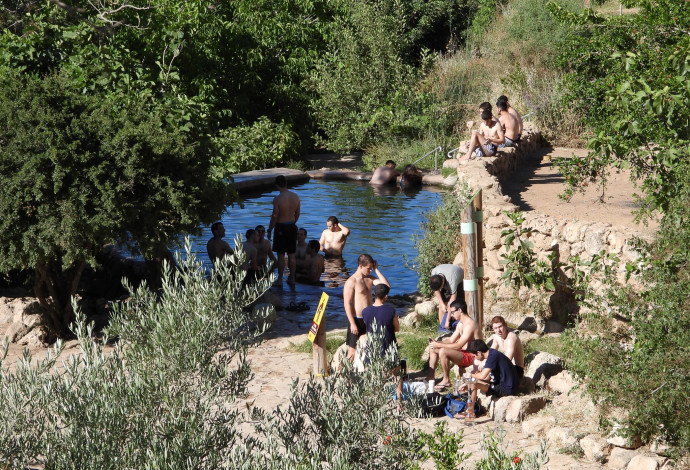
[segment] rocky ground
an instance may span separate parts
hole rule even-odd
[[[625,469],[629,470],[671,468],[661,449],[645,447],[639,447],[639,443],[600,435],[597,428],[598,415],[592,401],[583,397],[579,388],[566,371],[561,371],[559,358],[543,354],[533,362],[526,375],[535,378],[537,392],[517,398],[509,397],[493,404],[485,400],[484,405],[489,405],[489,413],[472,425],[446,417],[414,420],[413,426],[431,433],[436,422],[445,420],[452,431],[464,431],[464,451],[472,453],[471,461],[481,456],[480,442],[483,435],[490,431],[500,430],[505,432],[505,442],[510,450],[530,452],[539,449],[540,439],[548,439],[550,460],[546,467],[551,470],[582,469]],[[311,354],[292,352],[291,345],[302,343],[306,338],[305,324],[293,320],[289,311],[278,312],[275,326],[261,345],[251,351],[249,356],[255,376],[249,386],[249,394],[244,403],[247,407],[275,408],[276,403],[286,402],[294,379],[306,380],[311,372],[312,362]],[[531,209],[576,212],[582,217],[601,218],[609,222],[615,217],[617,225],[633,224],[630,209],[635,206],[631,196],[634,189],[624,177],[617,179],[613,189],[599,206],[591,201],[597,196],[589,193],[575,199],[567,207],[556,198],[561,189],[559,178],[546,158],[539,167],[525,168],[506,189],[514,202],[527,210]],[[25,292],[0,292],[0,332],[15,339],[22,334],[17,323],[32,321],[31,301],[21,300]],[[46,349],[42,343],[45,338],[28,335],[11,344],[5,364],[11,366],[20,358],[24,348],[29,348],[36,357],[44,357]],[[312,157],[312,168],[357,169],[362,166],[359,156],[341,156],[333,154],[319,154]],[[414,310],[414,305],[398,308],[401,313]],[[67,350],[76,348],[75,342],[70,342]],[[432,462],[426,462],[424,468],[433,468]]]

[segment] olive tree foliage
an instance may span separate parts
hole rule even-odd
[[[218,265],[210,277],[188,248],[186,258],[178,260],[180,270],[167,266],[161,291],[153,291],[145,285],[130,290],[130,299],[115,307],[113,318],[101,341],[96,340],[80,314],[74,327],[79,343],[78,349],[66,350],[60,340],[44,360],[33,360],[28,352],[12,368],[0,363],[0,412],[5,417],[0,423],[0,466],[19,469],[36,464],[53,470],[93,468],[114,469],[137,468],[145,469],[296,468],[322,469],[326,461],[332,468],[409,468],[419,454],[418,435],[408,427],[406,413],[397,413],[386,378],[394,356],[374,357],[367,372],[293,384],[290,402],[277,403],[274,411],[256,409],[250,414],[238,398],[243,397],[252,374],[246,355],[248,348],[259,343],[267,310],[251,314],[244,308],[269,287],[271,278],[246,287],[236,271],[245,259],[238,239],[236,253]]]
[[[251,314],[243,309],[269,287],[269,279],[247,287],[236,271],[245,258],[240,249],[208,277],[201,263],[195,260],[187,245],[187,259],[179,261],[181,270],[167,264],[161,292],[153,291],[145,285],[130,290],[130,300],[115,306],[111,323],[100,342],[93,337],[91,329],[80,314],[74,327],[79,343],[78,349],[66,350],[60,340],[44,360],[33,360],[28,350],[12,369],[0,363],[0,409],[4,417],[0,424],[0,466],[21,469],[30,464],[52,469],[123,468],[156,469],[190,468],[201,469],[235,468],[229,463],[256,445],[255,439],[239,431],[243,414],[231,403],[243,394],[252,375],[246,357],[247,347],[259,339],[266,310]]]
[[[578,32],[561,58],[561,64],[570,71],[571,105],[583,110],[591,130],[590,155],[559,163],[568,184],[566,196],[589,182],[601,182],[612,168],[629,168],[640,189],[641,215],[661,214],[661,222],[656,242],[638,244],[641,257],[637,264],[628,266],[628,272],[639,272],[641,286],[611,291],[606,299],[607,309],[598,309],[584,318],[587,334],[572,336],[569,366],[586,379],[588,388],[597,401],[613,411],[612,416],[623,422],[629,435],[639,434],[647,441],[659,436],[679,449],[690,447],[690,425],[677,411],[685,406],[689,392],[690,366],[688,350],[690,328],[687,313],[690,288],[687,253],[690,248],[690,214],[688,203],[690,199],[690,38],[690,4],[684,0],[624,1],[625,6],[640,8],[638,13],[617,17],[602,17],[589,10],[579,15],[567,13],[550,4],[555,16],[576,26]]]

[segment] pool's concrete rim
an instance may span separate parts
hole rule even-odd
[[[285,175],[289,186],[306,183],[311,179],[336,180],[369,181],[373,173],[350,170],[316,170],[304,172],[300,170],[285,168],[269,168],[271,169],[256,170],[233,175],[233,185],[238,192],[242,193],[259,190],[274,188],[276,175]],[[436,185],[440,186],[451,187],[455,185],[457,181],[457,176],[453,175],[444,179],[440,173],[438,174],[424,174],[422,182],[426,185]]]

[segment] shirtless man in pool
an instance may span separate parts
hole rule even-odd
[[[288,280],[288,284],[295,285],[296,267],[296,261],[295,254],[297,242],[297,228],[296,224],[300,215],[300,198],[294,193],[287,190],[287,181],[284,175],[278,175],[275,180],[275,184],[280,193],[273,199],[273,210],[268,229],[267,239],[271,241],[271,233],[275,227],[276,232],[272,250],[277,253],[278,269],[278,277],[276,281],[278,285],[282,284],[283,275],[285,268],[285,254],[287,253],[290,272]]]
[[[327,229],[324,230],[319,241],[320,245],[320,249],[324,252],[326,257],[341,257],[342,255],[346,240],[350,233],[350,229],[339,223],[338,219],[334,216],[330,216],[327,220]]]
[[[372,291],[373,286],[382,283],[390,287],[389,282],[379,269],[376,261],[369,254],[363,254],[358,257],[358,267],[356,271],[346,282],[343,288],[343,298],[345,311],[349,322],[349,328],[347,334],[346,343],[348,346],[348,352],[347,357],[350,362],[354,361],[357,343],[360,336],[366,334],[366,326],[362,314],[363,309],[373,304]],[[376,273],[376,277],[371,275],[372,270]]]

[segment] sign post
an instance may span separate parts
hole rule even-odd
[[[324,313],[329,297],[325,292],[323,292],[310,329],[308,334],[308,338],[313,344],[313,375],[324,377],[328,375],[327,355],[326,344],[326,330]]]

